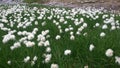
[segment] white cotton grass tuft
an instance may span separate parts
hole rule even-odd
[[[97,27],[101,25],[98,23],[95,24],[96,28]]]
[[[15,35],[9,34],[5,35],[4,34],[2,42],[5,43],[6,43],[11,40],[15,40]]]
[[[116,26],[112,26],[111,29],[111,30],[115,30],[116,28]]]
[[[106,56],[108,57],[112,57],[113,55],[113,50],[111,49],[107,49],[105,53]]]
[[[88,65],[87,65],[85,66],[84,67],[84,68],[88,68]]]
[[[26,63],[30,60],[30,56],[28,56],[24,58],[24,62]]]
[[[120,66],[120,57],[116,56],[115,57],[115,62],[119,64]]]
[[[70,35],[73,35],[74,33],[75,32],[70,32]]]
[[[31,66],[35,65],[35,61],[31,61]]]
[[[38,25],[38,21],[35,21],[35,25]]]
[[[68,50],[68,49],[64,51],[64,55],[70,55],[71,54],[71,50]]]
[[[83,23],[83,27],[86,28],[87,27],[87,23]]]
[[[65,28],[65,32],[71,31],[69,29],[69,28]]]
[[[44,45],[44,43],[45,42],[41,41],[38,43],[38,47],[39,45],[40,47]]]
[[[101,32],[100,35],[100,37],[104,37],[106,34],[103,32]]]
[[[92,51],[94,51],[92,50],[96,47],[92,44],[90,44],[89,50]]]
[[[13,50],[17,48],[21,47],[21,46],[20,42],[15,42],[17,43],[13,43],[15,44],[9,48],[12,50]]]
[[[0,23],[0,28],[3,28],[4,26],[4,24],[2,23]]]
[[[8,63],[6,64],[11,65],[11,61],[10,60],[6,62]]]
[[[55,63],[51,64],[51,67],[49,68],[59,68],[58,64],[53,64]]]
[[[26,46],[27,47],[33,47],[35,44],[35,42],[27,41],[24,43]]]
[[[82,34],[78,31],[75,33],[78,35]]]
[[[46,47],[50,45],[49,41],[47,39],[44,43],[45,48]]]
[[[33,61],[37,61],[38,57],[36,56],[34,56],[33,59]]]
[[[102,26],[102,29],[107,29],[108,27],[106,24]]]
[[[60,34],[59,36],[58,34],[55,39],[58,40],[61,38]]]
[[[38,57],[36,56],[34,56],[32,61],[31,62],[31,66],[35,65],[36,60],[37,62]]]
[[[44,54],[45,58],[46,59],[42,62],[46,63],[49,63],[52,57],[52,54]]]
[[[71,35],[70,38],[70,40],[75,40],[75,36],[73,35]]]
[[[46,50],[46,52],[51,52],[51,48],[49,47],[47,47]]]
[[[34,39],[34,33],[33,35],[32,33],[28,35],[28,40],[30,40]]]
[[[41,25],[44,26],[46,25],[46,22],[42,22]]]

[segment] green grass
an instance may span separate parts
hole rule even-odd
[[[18,31],[24,31],[24,30],[28,31],[32,31],[33,29],[33,28],[37,27],[39,30],[32,41],[33,41],[36,43],[34,47],[28,48],[27,48],[23,43],[21,47],[14,50],[10,50],[10,46],[12,46],[14,42],[16,42],[23,36],[18,36],[15,32],[16,38],[16,40],[13,40],[8,42],[4,44],[2,43],[3,35],[7,34],[7,32],[0,30],[0,68],[50,68],[50,65],[53,63],[57,63],[59,66],[59,68],[84,68],[85,65],[88,65],[89,68],[120,68],[120,66],[116,63],[115,62],[115,56],[120,56],[120,29],[115,29],[117,30],[110,31],[110,26],[108,29],[104,30],[101,29],[103,22],[102,16],[105,14],[110,15],[110,13],[106,13],[102,14],[99,14],[100,18],[93,20],[92,18],[88,18],[84,16],[81,15],[83,14],[77,14],[78,16],[74,17],[79,19],[83,17],[85,21],[88,25],[88,27],[83,30],[80,36],[76,35],[75,36],[75,40],[70,40],[70,37],[69,32],[64,32],[60,34],[58,29],[56,25],[54,23],[53,25],[53,20],[59,21],[55,16],[53,19],[49,20],[48,19],[42,20],[34,19],[39,22],[39,25],[35,26],[33,21],[33,25],[25,29],[18,29],[16,26],[17,24],[12,28],[6,25],[6,27],[8,27],[12,29],[16,29]],[[36,41],[37,37],[37,35],[41,33],[42,30],[46,30],[49,29],[50,31],[50,38],[47,39],[50,41],[50,46],[52,50],[51,52],[52,54],[52,58],[50,62],[46,64],[43,64],[41,61],[45,59],[41,56],[45,53],[45,47],[38,47],[37,44],[38,42]],[[35,55],[38,56],[38,60],[36,61],[34,66],[32,66],[31,67],[30,62],[26,63],[23,62],[23,60],[26,56],[30,56],[31,58],[32,59]],[[63,30],[70,25],[75,28],[73,29],[74,34],[77,30],[82,24],[78,26],[76,26],[74,25],[72,20],[68,19],[64,19],[68,21],[68,23],[69,24],[65,25],[61,23],[59,24],[61,25]],[[108,48],[109,50],[109,48],[113,49],[114,53],[114,56],[112,57],[106,57],[105,53]],[[71,55],[66,56],[65,57],[64,52],[66,49],[70,49],[72,51]],[[94,44],[95,48],[91,53],[89,50],[89,48],[90,44]],[[102,38],[99,36],[101,32],[105,32],[106,34],[106,36]],[[61,35],[61,39],[60,40],[56,40],[55,37],[57,34]],[[97,22],[100,23],[100,27],[96,27],[96,28],[93,27]],[[115,16],[115,19],[120,21],[120,16]],[[44,26],[41,25],[41,24],[44,20],[47,24]],[[51,15],[51,13],[49,12],[45,14],[46,16],[47,17]],[[11,60],[11,65],[8,65],[6,61]],[[86,32],[87,32],[87,34],[86,36],[82,35]],[[52,8],[46,7],[44,8],[48,8],[49,10]],[[35,12],[36,16],[38,15],[40,15]],[[68,15],[70,14],[65,14],[64,17]],[[6,18],[13,17],[8,15],[8,17]],[[67,9],[66,11],[70,10],[71,9]],[[23,17],[30,18],[26,16],[25,16]],[[31,14],[31,13],[29,10],[28,12]],[[24,11],[23,14],[24,16]],[[14,17],[13,18],[14,20]]]

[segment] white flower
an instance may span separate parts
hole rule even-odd
[[[38,21],[35,21],[35,25],[38,25]]]
[[[51,52],[51,48],[49,47],[47,47],[46,50],[46,52]]]
[[[86,36],[87,34],[87,32],[86,32],[82,35]]]
[[[31,66],[35,65],[35,61],[31,61]]]
[[[75,32],[70,32],[70,35],[73,35],[74,33]]]
[[[9,64],[10,66],[11,62],[10,60],[6,62],[8,63],[6,64]]]
[[[4,24],[2,23],[0,23],[0,28],[3,28],[4,26]]]
[[[41,40],[38,44],[38,46],[43,46],[44,42],[42,41]]]
[[[68,32],[69,30],[69,28],[65,28],[65,32]]]
[[[85,67],[84,65],[84,68],[88,68],[87,64]]]
[[[35,44],[35,42],[28,41],[25,43],[26,47],[33,47]]]
[[[28,55],[25,59],[24,57],[24,62],[27,63],[30,59],[30,57]]]
[[[111,30],[115,30],[116,28],[117,27],[113,26],[112,25]]]
[[[83,23],[83,27],[87,28],[85,27],[87,27],[87,23]]]
[[[119,64],[120,66],[120,57],[116,56],[115,57],[115,62]]]
[[[89,48],[90,52],[91,50],[92,52],[95,47],[92,43]]]
[[[72,34],[70,37],[70,40],[74,40],[75,38],[74,34],[73,36]]]
[[[21,46],[20,42],[15,42],[17,43],[14,43],[13,47],[14,45],[14,48],[17,48]]]
[[[75,33],[78,35],[82,34],[78,31]]]
[[[29,33],[35,35],[37,33],[38,29],[39,28],[34,28],[32,32],[33,33]]]
[[[102,29],[107,29],[108,27],[106,24],[102,26]]]
[[[46,38],[50,38],[50,35],[46,35]]]
[[[84,18],[80,18],[80,22],[84,22]]]
[[[64,22],[64,17],[61,17],[59,21],[62,22]]]
[[[69,22],[65,21],[64,24],[67,24]]]
[[[73,27],[69,27],[69,30],[73,30],[74,28]]]
[[[20,31],[17,32],[18,35],[22,35],[22,32]]]
[[[39,58],[37,56],[34,56],[33,61],[35,61]]]
[[[107,49],[105,55],[108,57],[112,57],[113,55],[113,50],[111,49]]]
[[[64,53],[64,55],[70,55],[71,54],[71,50],[65,50]]]
[[[62,33],[63,33],[62,29],[59,29],[59,32]]]
[[[58,29],[61,29],[61,26],[59,24]]]
[[[95,26],[97,27],[101,24],[98,23],[96,23]]]
[[[58,34],[55,39],[57,40],[61,38],[60,34],[59,36]]]
[[[48,40],[44,42],[44,45],[45,47],[50,45],[49,41]]]
[[[14,40],[15,39],[15,35],[7,34],[8,35],[4,35],[2,42],[5,43],[6,43],[11,40]]]
[[[28,40],[30,40],[34,39],[34,33],[33,35],[32,33],[28,35]]]
[[[46,25],[46,22],[42,22],[41,25],[44,26]]]
[[[14,46],[10,46],[10,49],[13,50],[16,48]]]
[[[46,39],[44,36],[44,35],[39,34],[37,37],[37,41],[45,41]]]
[[[100,35],[100,37],[104,37],[106,34],[103,32],[101,32]]]
[[[47,63],[50,62],[50,61],[52,57],[52,55],[50,54],[46,54],[45,57],[45,61],[43,62]]]
[[[53,64],[55,63],[51,64],[51,67],[49,68],[59,68],[58,64]]]

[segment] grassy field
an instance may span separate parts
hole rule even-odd
[[[16,5],[10,5],[8,6],[0,6],[0,68],[120,68],[120,18],[120,14],[115,14],[108,12],[104,9],[103,8],[99,9],[91,8],[92,7],[84,8],[73,8],[69,9],[54,7],[56,8],[50,7],[40,7],[39,5],[39,9],[36,7],[32,7]]]

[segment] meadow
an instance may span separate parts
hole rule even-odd
[[[118,13],[113,13],[108,11],[103,8],[86,7],[76,8],[51,7],[47,6],[48,7],[38,6],[31,6],[33,7],[22,5],[0,5],[0,68],[120,68],[120,14]]]

